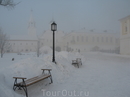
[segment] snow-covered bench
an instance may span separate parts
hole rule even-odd
[[[81,58],[76,58],[76,60],[72,60],[72,65],[75,65],[73,66],[80,68],[78,67],[82,65]]]
[[[51,75],[51,71],[50,73],[51,69],[40,69],[43,70],[42,74],[38,76],[25,80],[27,78],[19,77],[12,77],[15,79],[13,89],[15,91],[17,87],[20,91],[21,89],[21,88],[25,91],[26,95],[26,97],[28,97],[27,88],[27,86],[29,86],[38,82],[47,78],[50,78],[51,81],[50,84],[53,83],[52,76]],[[17,80],[17,79],[21,79],[23,81],[18,83]],[[48,72],[45,72],[46,71]]]

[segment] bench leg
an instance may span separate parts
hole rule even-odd
[[[24,80],[24,78],[22,84],[18,84],[17,81],[17,77],[14,82],[13,90],[15,91],[17,87],[19,91],[20,90],[21,90],[22,87],[25,92],[26,96],[27,97],[28,97],[27,89],[26,84]]]
[[[79,68],[79,64],[77,64],[78,69]]]
[[[50,77],[51,83],[49,84],[53,83],[52,76],[50,71],[49,69],[49,73],[51,76]]]
[[[22,87],[25,92],[26,96],[27,97],[28,97],[27,89],[26,85],[25,87]]]
[[[22,87],[25,92],[26,96],[27,97],[28,97],[27,89],[26,84],[23,78],[23,87]]]
[[[16,86],[17,82],[17,79],[15,79],[13,88],[14,92],[18,86]]]
[[[51,83],[49,84],[53,83],[52,76],[50,76]]]

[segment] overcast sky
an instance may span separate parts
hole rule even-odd
[[[68,33],[72,31],[73,30],[78,30],[82,28],[84,28],[88,30],[94,29],[103,30],[111,30],[115,32],[119,32],[120,30],[120,24],[119,19],[120,19],[129,15],[130,15],[130,0],[21,0],[21,2],[21,3],[17,5],[14,9],[10,10],[4,7],[0,6],[0,26],[4,31],[6,33],[10,35],[13,34],[18,34],[22,35],[27,33],[28,22],[30,17],[31,9],[33,10],[33,16],[36,23],[37,31],[38,34],[40,34],[44,31],[50,29],[50,21],[51,21],[53,17],[58,26],[58,30],[60,30]],[[19,2],[20,0],[14,0],[14,2]]]

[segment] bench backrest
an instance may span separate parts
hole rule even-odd
[[[77,58],[76,60],[79,64],[81,62],[81,58]]]
[[[77,61],[76,60],[72,60],[72,63],[77,63]]]

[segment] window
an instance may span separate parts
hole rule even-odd
[[[76,38],[73,36],[72,39],[73,40]]]
[[[117,39],[115,41],[117,44],[119,40]]]
[[[97,37],[97,42],[99,42],[99,37]]]
[[[102,36],[101,41],[104,42],[104,37],[103,38]]]
[[[88,36],[86,36],[86,42],[88,42]]]
[[[127,32],[127,22],[125,22],[125,32]]]
[[[113,38],[111,36],[110,40],[111,44],[113,42]]]
[[[10,51],[11,50],[7,50],[8,54]]]
[[[79,36],[77,36],[77,41],[79,41]]]
[[[93,36],[92,39],[93,43],[95,40],[95,38]]]
[[[67,42],[67,45],[69,45],[69,42]]]
[[[72,38],[71,43],[74,44],[75,42],[75,37],[73,35]]]
[[[127,25],[125,28],[125,32],[127,32]]]
[[[108,42],[108,37],[106,37],[106,42]]]
[[[82,43],[84,41],[84,37],[82,35]]]

